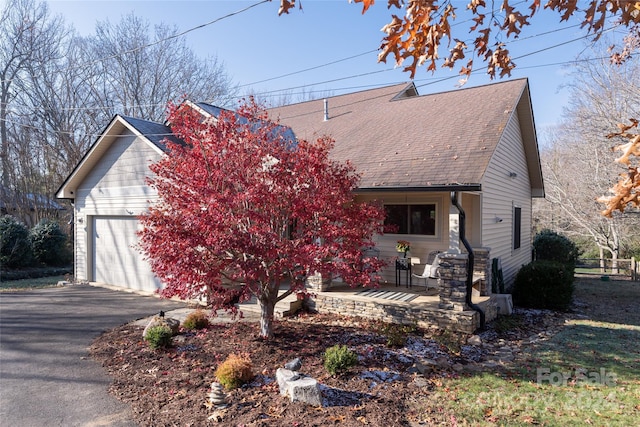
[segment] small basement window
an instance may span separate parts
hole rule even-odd
[[[390,233],[399,234],[412,234],[436,236],[436,204],[429,204],[411,205],[399,204],[397,205],[385,205],[386,216],[384,225],[390,228]]]

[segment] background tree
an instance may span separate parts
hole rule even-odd
[[[50,16],[46,3],[37,3],[32,0],[9,0],[0,13],[0,86],[0,154],[2,170],[0,188],[0,202],[6,209],[11,210],[27,202],[19,198],[24,194],[15,182],[16,171],[15,167],[18,155],[17,150],[24,149],[22,135],[33,137],[38,129],[34,126],[30,129],[25,129],[25,125],[30,127],[34,112],[31,108],[26,110],[21,107],[25,99],[25,95],[31,88],[29,73],[33,68],[43,67],[57,59],[58,53],[57,47],[64,34],[61,21]]]
[[[620,117],[630,117],[640,109],[640,94],[636,83],[640,67],[640,62],[634,58],[621,65],[613,65],[606,59],[584,61],[574,64],[571,72],[572,82],[569,86],[570,99],[568,107],[564,110],[562,123],[554,130],[551,137],[553,145],[541,151],[541,158],[545,180],[546,198],[535,202],[536,212],[542,227],[548,227],[572,237],[577,241],[587,241],[598,249],[600,258],[610,258],[617,259],[625,248],[637,244],[637,229],[640,224],[640,218],[630,214],[605,217],[601,215],[602,205],[596,200],[598,196],[607,193],[615,176],[610,170],[616,155],[610,150],[611,142],[606,136],[615,126]]]
[[[174,132],[186,145],[171,145],[168,155],[151,167],[156,177],[149,182],[158,191],[159,199],[141,219],[144,228],[140,235],[141,246],[155,273],[166,284],[161,293],[166,297],[195,298],[204,297],[213,309],[226,308],[235,310],[233,303],[255,296],[261,308],[261,335],[266,338],[273,335],[273,314],[281,284],[290,282],[290,292],[304,293],[307,276],[316,273],[338,276],[348,284],[374,285],[372,274],[381,267],[383,261],[363,257],[362,248],[373,245],[372,236],[382,231],[384,212],[381,206],[354,202],[353,192],[359,179],[352,166],[336,163],[328,158],[333,143],[329,138],[321,138],[314,142],[294,141],[290,131],[271,122],[262,110],[251,103],[240,107],[237,113],[223,112],[217,120],[205,119],[190,108],[174,108],[169,118]]]
[[[0,125],[1,205],[30,226],[45,218],[56,218],[61,211],[54,199],[57,188],[87,151],[105,125],[117,113],[153,120],[164,120],[167,101],[180,99],[188,95],[194,99],[226,105],[237,90],[216,58],[199,58],[186,45],[183,39],[176,37],[176,29],[163,24],[151,29],[149,23],[132,15],[125,16],[118,24],[104,22],[97,24],[95,36],[81,37],[59,17],[51,16],[45,2],[34,0],[9,0],[0,13]]]
[[[93,88],[104,91],[99,97],[104,103],[103,107],[112,114],[117,111],[125,115],[157,121],[162,121],[166,115],[165,106],[170,102],[178,102],[185,97],[203,102],[215,102],[219,106],[228,106],[235,89],[223,67],[215,57],[201,59],[187,46],[184,38],[177,37],[177,28],[162,24],[155,26],[152,31],[148,22],[132,14],[124,16],[116,25],[108,21],[99,22],[96,27],[96,35],[91,42],[96,58],[100,58],[94,66],[100,69],[100,73],[105,78]]]

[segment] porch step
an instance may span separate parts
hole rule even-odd
[[[290,316],[294,314],[302,308],[302,301],[298,299],[295,294],[291,294],[280,301],[276,303],[274,310],[274,318],[280,318]],[[237,304],[239,311],[260,313],[260,308],[255,297],[252,297],[251,300]],[[281,295],[287,291],[282,290],[278,293]]]

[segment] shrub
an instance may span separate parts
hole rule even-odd
[[[556,261],[561,263],[570,268],[573,273],[577,260],[580,254],[578,247],[568,238],[553,231],[546,229],[538,233],[534,238],[533,245],[536,256],[536,260]]]
[[[386,345],[389,347],[403,347],[406,343],[408,334],[412,333],[416,331],[416,327],[413,325],[402,325],[389,323],[385,323],[382,327],[382,333],[386,338]]]
[[[28,266],[32,264],[33,259],[29,237],[29,232],[26,226],[12,217],[7,215],[0,218],[0,266],[10,268],[18,268]]]
[[[186,316],[185,320],[183,322],[183,327],[190,330],[196,330],[203,329],[209,326],[209,320],[206,313],[202,309],[197,309]]]
[[[346,345],[336,345],[327,349],[324,354],[324,366],[331,375],[335,375],[338,373],[345,371],[349,368],[357,364],[357,354],[348,349]]]
[[[172,342],[173,333],[170,327],[163,325],[157,325],[159,326],[154,326],[148,329],[147,333],[144,339],[148,342],[150,347],[155,350],[155,349],[166,348],[170,346]]]
[[[71,260],[71,253],[67,245],[68,237],[62,230],[58,223],[46,220],[43,220],[31,230],[29,236],[33,253],[36,260],[49,266],[60,266],[69,264]]]
[[[215,371],[215,375],[219,383],[229,390],[237,388],[248,382],[253,378],[252,365],[248,355],[242,355],[230,354],[225,361],[220,364]]]
[[[517,274],[515,279],[513,291],[513,297],[514,303],[520,306],[525,307],[545,309],[558,309],[563,310],[567,308],[571,302],[574,286],[573,270],[560,262],[543,260],[541,261],[535,261],[521,268]]]

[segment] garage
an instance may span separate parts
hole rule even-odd
[[[92,222],[92,273],[93,281],[131,289],[152,292],[160,288],[160,283],[151,270],[150,266],[141,253],[136,249],[137,241],[137,230],[141,227],[136,217],[128,216],[94,216]]]

